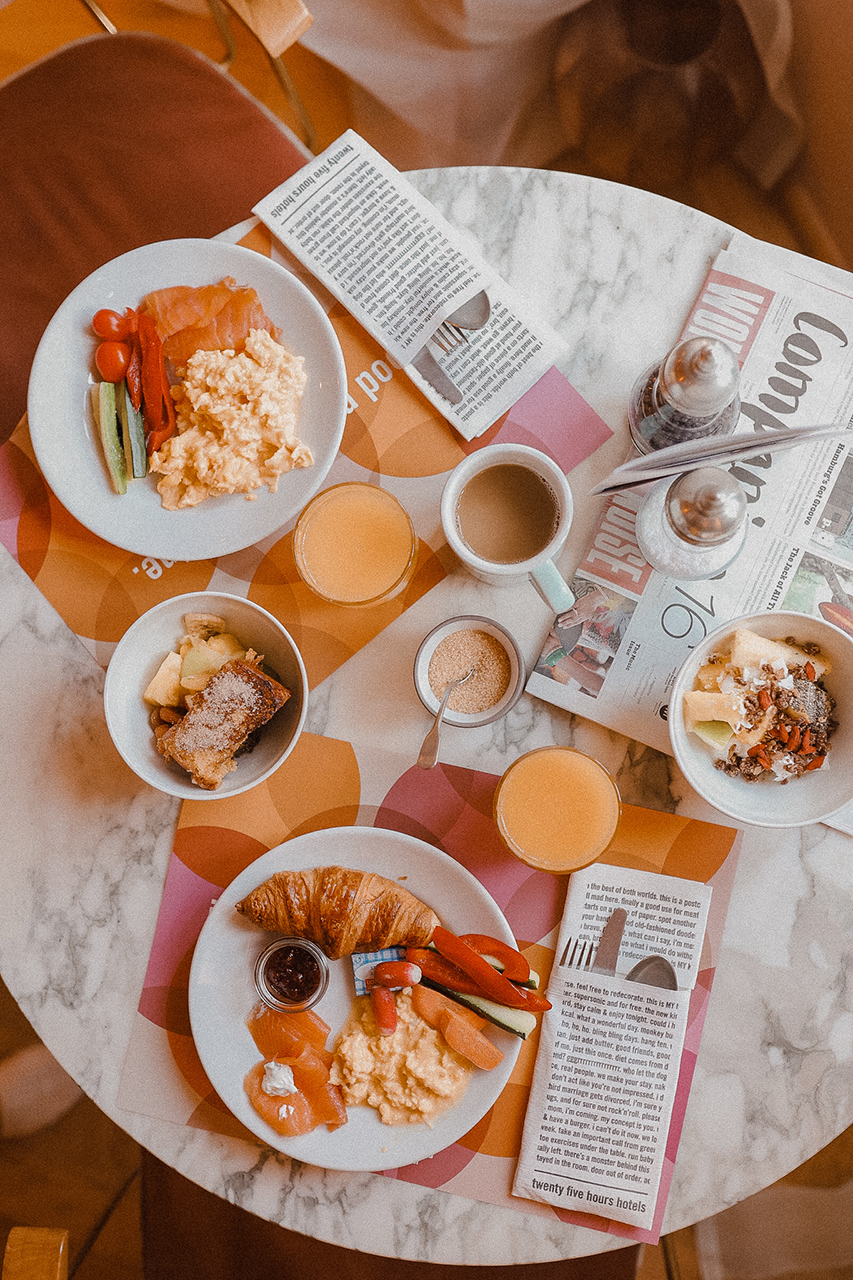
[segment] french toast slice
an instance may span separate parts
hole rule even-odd
[[[158,750],[190,773],[193,783],[204,789],[217,789],[226,775],[236,768],[234,757],[252,733],[268,722],[290,697],[290,691],[255,665],[239,658],[226,663],[212,676],[204,689],[187,698],[187,714],[157,740]]]

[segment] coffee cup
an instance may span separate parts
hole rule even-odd
[[[494,585],[506,585],[529,579],[555,614],[571,608],[575,597],[553,562],[565,544],[573,518],[573,498],[565,474],[548,455],[523,444],[494,444],[477,450],[458,464],[446,482],[441,501],[441,524],[450,547],[473,575]]]

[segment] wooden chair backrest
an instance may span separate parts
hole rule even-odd
[[[62,1229],[23,1227],[15,1227],[9,1232],[0,1275],[0,1280],[68,1280],[68,1231]]]

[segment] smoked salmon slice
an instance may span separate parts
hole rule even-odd
[[[166,356],[178,368],[183,368],[192,354],[199,350],[243,350],[250,330],[265,329],[276,341],[280,341],[280,332],[266,314],[255,289],[250,286],[239,286],[232,277],[227,277],[216,284],[198,287],[174,286],[152,292],[144,298],[139,310],[153,319]]]
[[[247,1074],[244,1081],[244,1088],[254,1108],[273,1129],[284,1136],[295,1136],[310,1132],[318,1125],[312,1107],[306,1096],[300,1092],[283,1097],[269,1095],[262,1088],[265,1063],[261,1061],[253,1066]]]
[[[325,1046],[331,1029],[325,1021],[312,1010],[289,1013],[277,1011],[259,1002],[252,1010],[247,1020],[247,1026],[260,1053],[267,1059],[275,1057],[281,1058],[298,1054],[302,1043],[306,1042],[314,1048],[324,1061],[331,1062],[331,1054],[326,1053]]]

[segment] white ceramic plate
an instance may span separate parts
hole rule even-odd
[[[110,543],[141,555],[184,561],[217,557],[240,550],[275,532],[295,516],[321,485],[337,453],[345,423],[346,371],[336,333],[316,299],[291,273],[251,249],[207,240],[174,240],[144,246],[110,261],[83,281],[62,304],[44,331],[33,364],[28,391],[28,414],[32,443],[43,474],[57,498],[83,526]],[[105,307],[121,311],[138,305],[145,294],[155,289],[177,284],[204,285],[227,276],[255,288],[269,317],[282,331],[284,345],[305,359],[308,381],[300,409],[298,434],[312,450],[315,465],[282,475],[275,495],[263,487],[253,502],[241,494],[211,498],[196,507],[172,512],[163,509],[153,476],[131,482],[125,495],[116,495],[111,488],[91,410],[89,389],[95,381],[94,358],[97,342],[90,327],[94,312]]]
[[[309,1134],[290,1139],[282,1138],[255,1112],[243,1090],[244,1075],[261,1058],[246,1026],[246,1017],[258,999],[253,984],[254,960],[275,935],[253,926],[234,910],[235,904],[276,871],[336,864],[371,871],[401,881],[402,885],[433,908],[452,932],[482,932],[515,944],[510,928],[493,899],[471,873],[441,851],[415,838],[389,830],[366,827],[343,827],[301,835],[269,851],[246,869],[222,892],[202,930],[193,957],[189,985],[189,1010],[193,1035],[203,1066],[219,1096],[242,1123],[268,1145],[306,1163],[337,1170],[375,1171],[408,1165],[434,1155],[462,1137],[486,1114],[505,1086],[520,1050],[520,1039],[491,1025],[487,1034],[504,1051],[503,1061],[491,1071],[475,1071],[461,1103],[438,1118],[432,1128],[422,1124],[397,1127],[382,1124],[374,1108],[349,1107],[347,1124],[332,1132],[322,1126]],[[315,1009],[336,1034],[348,1015],[354,994],[351,960],[347,957],[332,962],[329,989]]]

